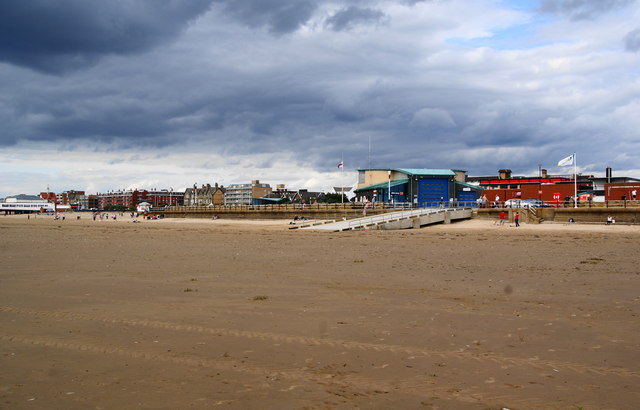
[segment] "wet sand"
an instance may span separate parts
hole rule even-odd
[[[498,227],[484,219],[413,230],[330,233],[287,229],[289,221],[167,220],[132,223],[128,220],[94,222],[84,215],[82,220],[0,216],[0,409],[197,409],[220,408],[245,409],[375,408],[386,409],[635,409],[640,402],[639,247],[640,227],[616,225],[531,225]]]

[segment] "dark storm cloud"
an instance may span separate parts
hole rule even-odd
[[[567,15],[573,20],[581,20],[597,18],[600,15],[616,9],[624,8],[637,0],[541,0],[540,11],[546,13]]]
[[[640,28],[634,30],[627,34],[624,41],[626,50],[632,52],[636,52],[640,51]]]
[[[370,8],[362,8],[354,6],[350,6],[340,10],[326,20],[326,26],[336,31],[341,31],[348,30],[357,25],[364,24],[368,24],[380,22],[384,17],[384,13],[379,10],[375,10]]]
[[[222,5],[223,12],[244,24],[250,27],[267,27],[270,32],[276,34],[283,34],[295,31],[310,19],[317,6],[318,1],[306,0],[299,0],[293,2],[289,0],[218,0]]]
[[[498,162],[537,164],[561,141],[569,147],[576,136],[598,149],[603,145],[593,130],[600,121],[607,123],[607,135],[620,135],[615,124],[630,129],[638,129],[620,113],[635,112],[634,105],[626,102],[610,109],[600,105],[592,116],[590,108],[604,101],[627,98],[616,94],[619,82],[594,94],[587,79],[599,77],[598,67],[580,65],[582,72],[559,63],[576,57],[570,48],[560,53],[562,61],[544,48],[504,53],[498,50],[451,47],[443,38],[477,35],[512,23],[492,22],[467,31],[466,22],[466,3],[437,0],[453,10],[438,29],[431,27],[431,0],[341,0],[213,0],[193,2],[128,1],[108,2],[68,1],[64,13],[37,0],[25,3],[40,11],[30,18],[44,27],[41,34],[36,28],[16,27],[17,22],[28,23],[24,4],[11,9],[0,3],[0,60],[35,68],[40,72],[2,64],[0,103],[0,146],[28,144],[34,141],[70,146],[81,151],[97,140],[114,152],[156,152],[213,153],[241,165],[243,157],[267,161],[261,154],[288,155],[307,165],[332,172],[343,154],[349,168],[373,166],[436,167],[491,167],[484,172],[494,172]],[[564,1],[553,7],[545,1],[546,12],[567,15],[587,11],[591,17],[629,2],[609,2],[603,9],[595,3]],[[627,51],[639,51],[638,29],[626,36]],[[373,161],[368,162],[368,138],[373,142]],[[489,13],[477,17],[492,20],[501,14]],[[529,159],[514,154],[534,150]],[[59,76],[42,75],[42,71],[65,73]],[[29,45],[22,56],[18,42]],[[118,29],[108,21],[122,19]],[[78,69],[100,60],[92,69]],[[620,36],[613,47],[620,51]],[[365,24],[370,30],[356,30]]]
[[[48,73],[62,73],[91,65],[107,54],[129,54],[143,52],[171,39],[186,27],[187,23],[208,9],[212,0],[124,0],[116,2],[110,1],[62,0],[55,1],[45,0],[13,1],[0,1],[0,60]]]

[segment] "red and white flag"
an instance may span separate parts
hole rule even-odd
[[[337,168],[343,168],[343,162],[340,162],[337,166]]]

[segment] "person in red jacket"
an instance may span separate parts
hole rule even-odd
[[[499,215],[499,223],[500,225],[504,225],[505,216],[505,212],[503,211],[501,211]]]
[[[516,211],[515,215],[514,213],[514,217],[515,227],[519,227],[520,226],[519,222],[519,218],[520,218],[519,212]]]

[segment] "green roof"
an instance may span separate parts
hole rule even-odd
[[[362,191],[366,191],[379,188],[387,188],[389,187],[389,183],[388,181],[380,183],[371,185],[356,189],[355,192]],[[399,179],[397,180],[391,180],[390,184],[392,188],[393,187],[400,185],[405,184],[409,182],[409,179]]]
[[[480,187],[481,186],[466,183],[457,181],[455,181],[455,185],[456,184],[466,187],[472,188],[478,190],[484,190],[484,188]]]
[[[410,175],[421,176],[455,176],[455,172],[450,169],[394,169],[394,171],[399,171]]]
[[[283,200],[285,198],[270,198],[262,197],[257,199],[271,202],[279,202]]]
[[[455,172],[450,169],[420,169],[386,168],[373,168],[371,169],[360,169],[357,171],[389,171],[400,172],[404,173],[408,175],[417,176],[455,176]]]

